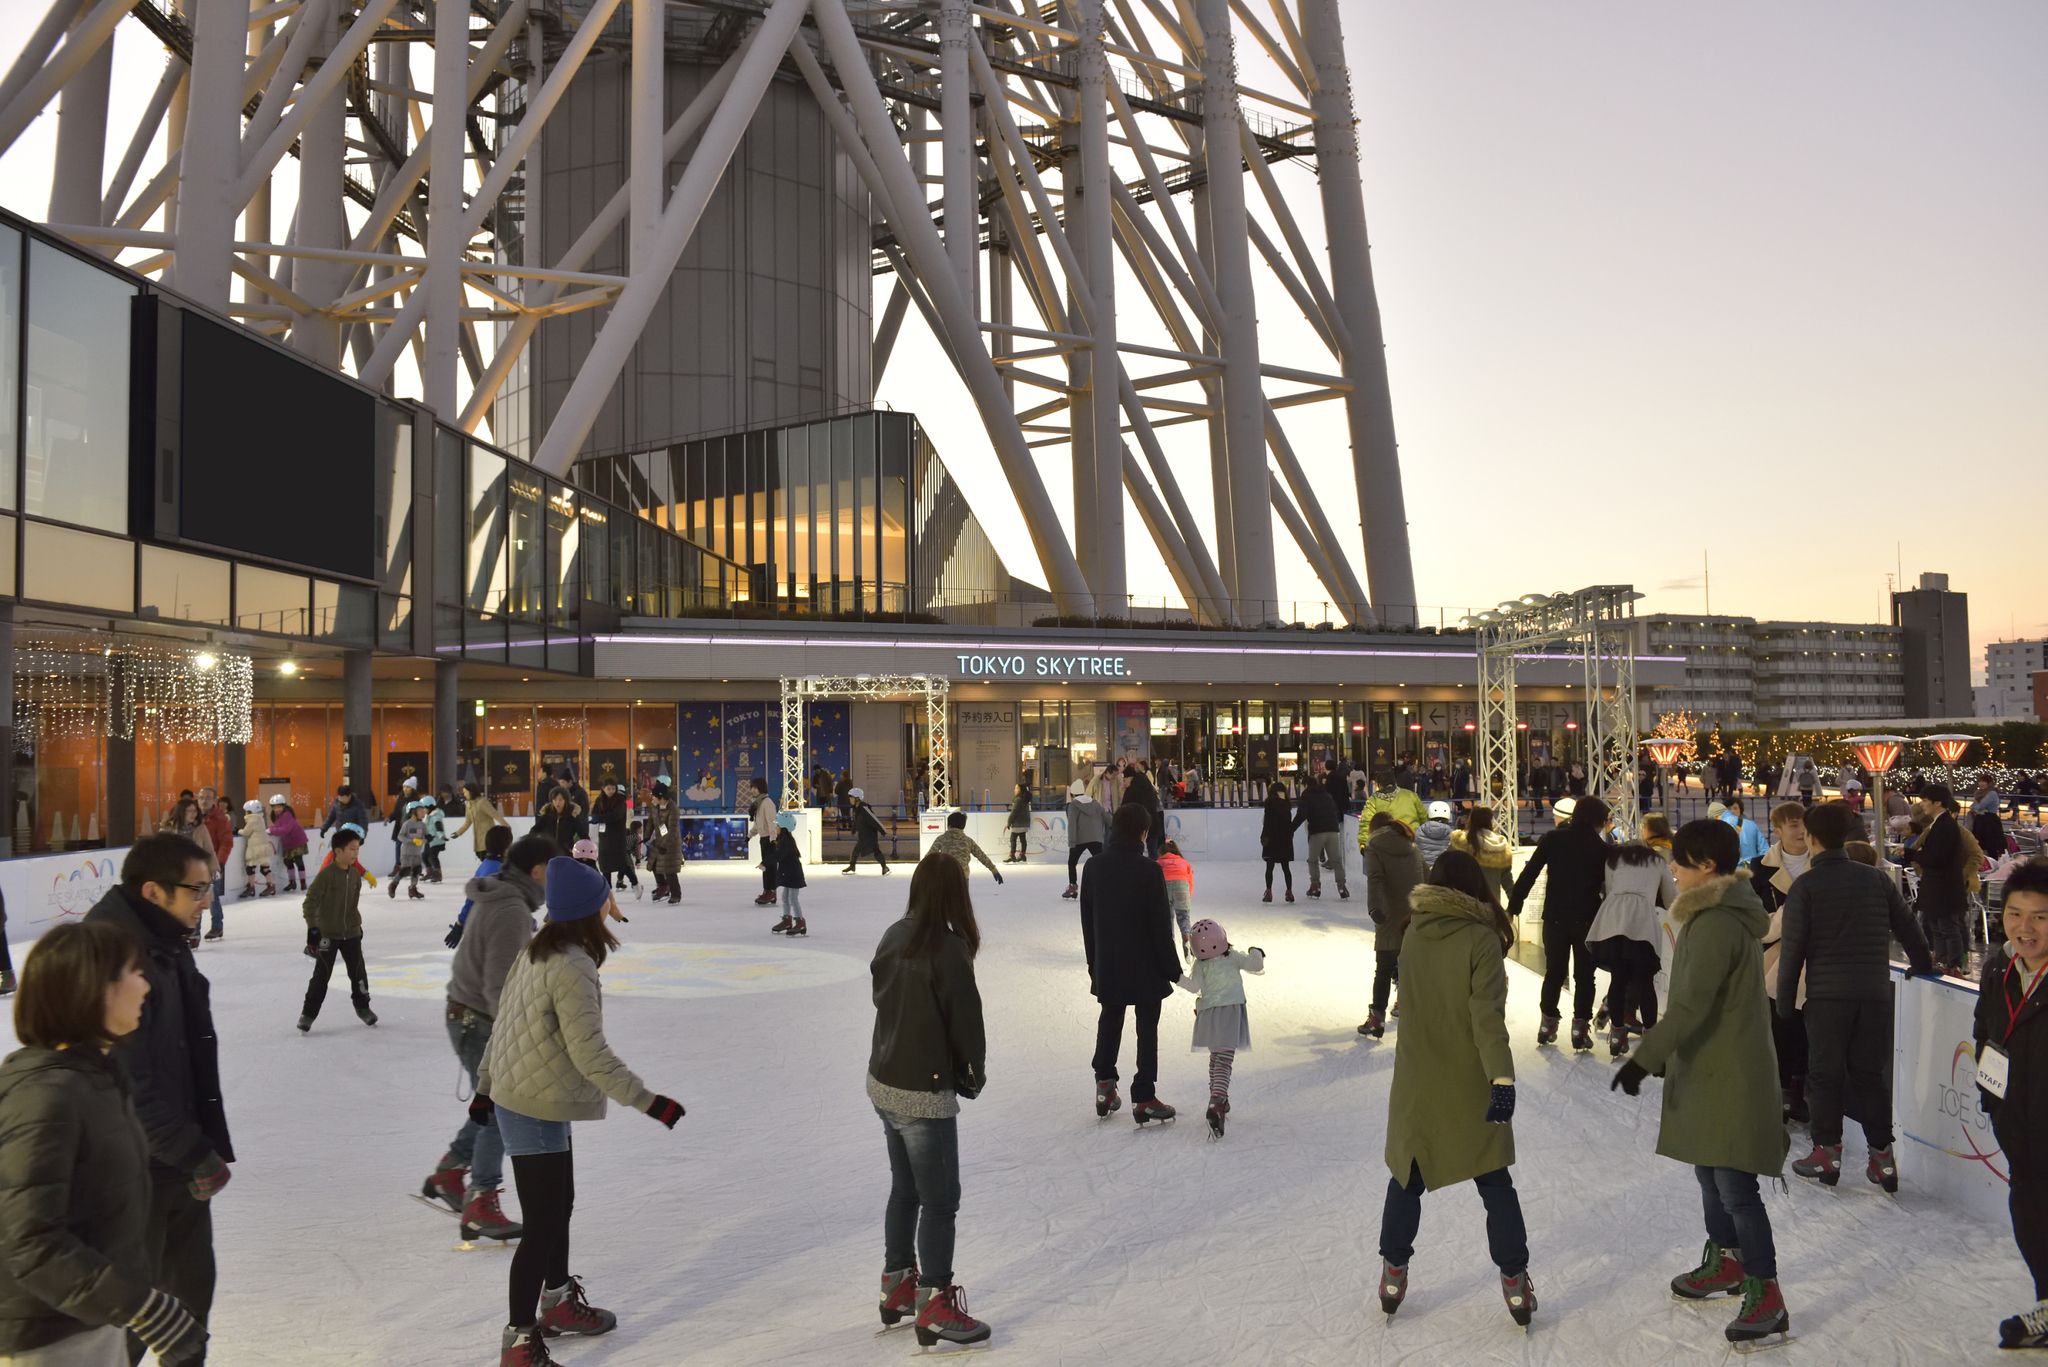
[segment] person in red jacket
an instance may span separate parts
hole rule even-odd
[[[207,941],[223,938],[223,900],[225,871],[232,853],[234,838],[234,826],[218,798],[217,790],[204,786],[196,795],[202,813],[202,824],[209,838],[213,860],[213,887],[210,927],[204,936]]]

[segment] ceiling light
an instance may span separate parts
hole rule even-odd
[[[218,663],[218,657],[210,652],[201,652],[193,657],[192,663],[196,669],[203,672],[212,670]]]
[[[299,666],[295,661],[287,659],[278,664],[278,674],[287,677],[295,676],[299,671]]]

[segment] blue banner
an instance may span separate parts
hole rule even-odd
[[[741,810],[751,795],[751,781],[757,778],[767,781],[769,770],[765,718],[768,709],[757,703],[725,703],[723,709],[722,755],[725,810]]]
[[[722,709],[718,702],[683,702],[678,709],[678,756],[677,760],[678,804],[682,811],[723,812],[730,808],[725,796],[721,751]]]

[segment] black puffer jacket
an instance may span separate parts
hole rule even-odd
[[[2010,957],[2009,945],[2001,945],[1988,956],[1982,975],[1973,1031],[1979,1057],[1987,1041],[2004,1048],[2009,1057],[2006,1097],[2002,1102],[1979,1089],[1979,1095],[1992,1121],[1995,1135],[2015,1177],[2048,1178],[2048,989],[2033,992],[2007,1035],[2010,1006],[2025,992],[2027,974]]]
[[[597,837],[600,869],[608,873],[622,872],[631,867],[627,844],[630,813],[628,802],[623,793],[599,794],[595,800],[591,814],[592,822],[603,822],[603,828]]]
[[[1329,788],[1320,784],[1311,784],[1303,792],[1298,802],[1291,829],[1299,829],[1305,822],[1310,836],[1342,831],[1342,814]]]
[[[30,1047],[18,1050],[0,1064],[0,1355],[23,1353],[102,1325],[123,1324],[139,1310],[152,1288],[144,1235],[150,1203],[149,1148],[118,1065],[97,1052]]]
[[[1922,838],[1907,855],[1908,862],[1918,863],[1921,873],[1917,902],[1922,914],[1961,918],[1967,911],[1966,874],[1963,864],[1963,847],[1960,828],[1953,813],[1943,812],[1928,827]]]
[[[1082,866],[1079,899],[1084,943],[1093,994],[1104,1004],[1132,1004],[1165,999],[1182,972],[1162,870],[1138,845],[1112,840],[1104,852]]]
[[[1260,842],[1262,859],[1275,862],[1290,863],[1295,859],[1292,837],[1292,826],[1288,805],[1284,798],[1269,797],[1263,809]]]
[[[218,1043],[210,1008],[210,983],[197,968],[180,926],[168,913],[117,885],[84,918],[117,926],[143,947],[143,970],[150,986],[138,1029],[118,1042],[113,1053],[131,1082],[135,1109],[148,1136],[154,1178],[183,1181],[215,1154],[224,1162],[234,1162],[222,1098]]]
[[[1933,973],[1925,939],[1893,881],[1881,871],[1852,861],[1842,851],[1816,850],[1805,874],[1794,882],[1785,903],[1775,999],[1781,1013],[1789,1016],[1798,1000],[1799,973],[1807,973],[1805,1000],[1887,1001],[1891,996],[1889,941],[1895,936],[1905,948],[1914,972]]]
[[[985,1037],[980,997],[967,944],[955,934],[944,933],[932,955],[914,958],[906,953],[914,925],[907,917],[892,924],[881,939],[871,964],[872,994],[876,1012],[868,1074],[886,1086],[909,1091],[978,1093],[985,1082]]]
[[[1516,879],[1508,911],[1518,917],[1539,873],[1548,872],[1543,914],[1546,925],[1566,930],[1583,939],[1602,901],[1606,869],[1607,845],[1598,832],[1566,826],[1543,835],[1522,874]]]

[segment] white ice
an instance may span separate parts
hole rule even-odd
[[[1527,1335],[1504,1312],[1470,1186],[1428,1197],[1407,1305],[1388,1323],[1374,1301],[1386,1099],[1398,1022],[1381,1043],[1359,1037],[1373,964],[1361,897],[1260,906],[1253,863],[1197,865],[1197,909],[1269,953],[1267,974],[1248,981],[1254,1049],[1239,1056],[1227,1138],[1207,1139],[1205,1056],[1189,1053],[1190,999],[1176,992],[1163,1016],[1161,1097],[1183,1111],[1170,1128],[1094,1116],[1090,1064],[1094,1015],[1063,867],[1030,866],[997,887],[975,870],[990,1085],[960,1119],[964,1190],[955,1270],[973,1313],[992,1323],[998,1359],[1020,1364],[1629,1363],[1721,1362],[1734,1302],[1674,1303],[1665,1282],[1695,1262],[1704,1236],[1691,1171],[1656,1155],[1657,1083],[1635,1101],[1610,1091],[1607,1055],[1535,1048],[1536,978],[1511,964],[1511,1015],[1520,1081],[1515,1178],[1526,1211],[1540,1311]],[[866,962],[887,922],[901,913],[910,873],[811,871],[806,941],[775,938],[749,867],[690,865],[681,908],[626,901],[625,947],[605,969],[609,1038],[646,1081],[689,1107],[674,1133],[633,1112],[578,1126],[573,1269],[621,1325],[605,1338],[557,1341],[567,1367],[718,1363],[883,1364],[916,1354],[907,1330],[874,1338],[888,1171],[880,1125],[862,1092],[871,1023]],[[240,1161],[215,1210],[220,1277],[212,1361],[218,1364],[493,1364],[505,1314],[507,1252],[456,1253],[456,1221],[410,1199],[462,1119],[457,1066],[443,1031],[444,933],[461,895],[452,881],[420,903],[364,898],[376,1030],[354,1020],[341,970],[310,1038],[293,1030],[308,968],[297,897],[229,904],[227,939],[203,948],[221,1037],[227,1108]],[[1896,1200],[1863,1183],[1861,1138],[1852,1128],[1842,1187],[1768,1193],[1795,1340],[1766,1357],[1778,1364],[1993,1362],[1998,1319],[2032,1303],[2010,1232],[1916,1194],[1910,1149]]]

